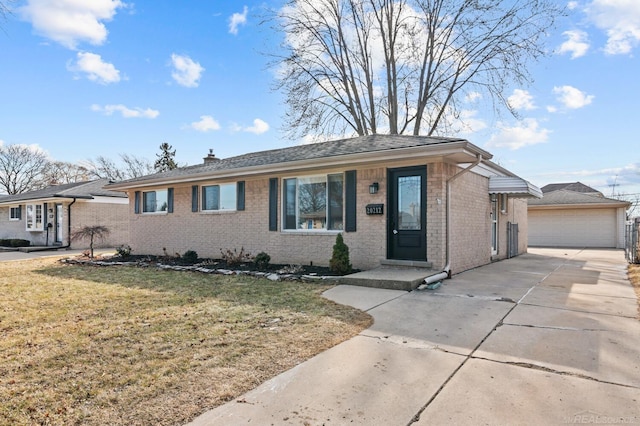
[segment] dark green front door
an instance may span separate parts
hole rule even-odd
[[[388,173],[388,235],[387,239],[388,243],[387,255],[389,259],[408,260],[417,260],[422,261],[426,260],[426,166],[395,169],[390,169]]]

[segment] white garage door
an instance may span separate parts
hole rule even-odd
[[[566,210],[532,210],[528,212],[529,245],[534,246],[563,247],[593,247],[616,248],[616,209],[568,209]]]

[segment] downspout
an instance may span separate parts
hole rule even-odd
[[[446,217],[446,236],[445,234],[446,260],[445,265],[442,272],[425,278],[422,285],[417,289],[435,289],[439,287],[439,283],[443,280],[451,277],[451,243],[450,245],[451,236],[451,183],[458,178],[472,169],[483,161],[482,154],[477,154],[477,160],[468,167],[460,171],[451,177],[446,182],[446,209],[445,213]]]
[[[68,244],[65,246],[59,247],[59,249],[66,249],[70,247],[71,243],[71,206],[77,201],[76,197],[73,197],[73,201],[68,205],[68,234],[67,232],[68,240]]]

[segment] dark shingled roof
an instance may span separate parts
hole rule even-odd
[[[251,167],[284,164],[295,161],[335,157],[339,156],[422,146],[442,144],[453,142],[468,142],[464,139],[456,138],[432,137],[400,135],[369,135],[358,137],[318,143],[299,145],[284,148],[250,153],[224,159],[218,159],[207,163],[178,168],[170,171],[154,174],[118,182],[116,184],[136,183],[161,178],[177,178],[194,174],[246,168]]]
[[[604,196],[601,192],[597,190],[579,182],[574,182],[570,183],[554,183],[543,186],[541,189],[543,193],[547,193],[559,190],[568,190],[576,192],[585,193],[599,194],[600,196]]]
[[[80,198],[91,199],[97,196],[126,198],[126,194],[120,192],[105,190],[104,186],[108,184],[110,180],[104,179],[99,180],[80,182],[50,186],[43,189],[23,193],[14,195],[5,196],[0,198],[0,203],[9,203],[13,202],[31,200],[51,198]]]
[[[624,201],[607,198],[600,195],[585,193],[561,189],[551,192],[545,193],[541,199],[528,199],[528,205],[531,206],[570,205],[609,204],[613,207],[617,205],[621,207],[630,203]]]

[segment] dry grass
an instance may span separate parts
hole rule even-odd
[[[0,425],[50,424],[55,425],[169,425],[183,424],[206,410],[237,397],[265,380],[354,335],[370,324],[371,318],[362,312],[330,302],[319,295],[329,287],[316,284],[278,283],[246,277],[225,277],[191,273],[127,267],[98,267],[64,266],[51,259],[0,263]]]
[[[630,264],[628,268],[628,275],[631,283],[636,293],[638,300],[638,319],[640,319],[640,264]]]

